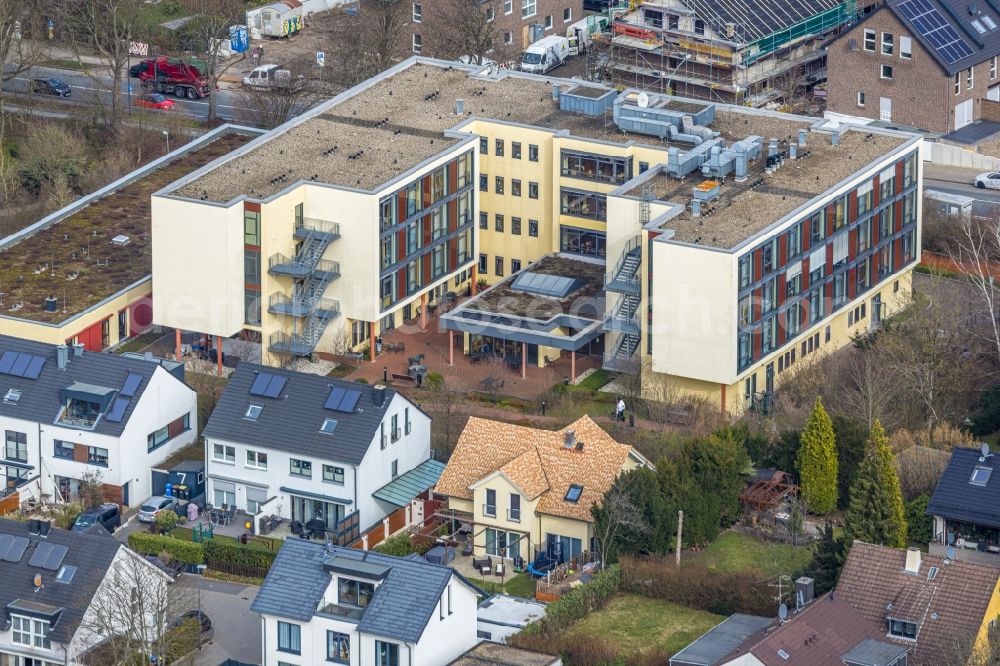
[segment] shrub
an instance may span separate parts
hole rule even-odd
[[[160,511],[155,518],[155,523],[163,534],[169,534],[176,526],[178,522],[178,516],[174,511],[170,510],[166,511]]]
[[[575,588],[547,606],[545,617],[540,621],[527,626],[520,634],[545,634],[549,636],[559,634],[575,622],[602,606],[622,588],[622,568],[616,563],[595,575],[589,583]]]
[[[387,539],[373,547],[372,550],[379,553],[393,556],[404,557],[415,551],[408,533],[402,532]]]
[[[83,509],[82,504],[73,502],[61,504],[56,506],[52,517],[53,526],[63,529],[70,529]]]
[[[925,546],[933,539],[933,517],[925,513],[931,496],[924,494],[907,503],[906,504],[906,516],[908,528],[908,538],[910,543]]]
[[[429,372],[425,378],[426,385],[430,388],[442,388],[444,385],[444,379],[442,374],[437,372]]]
[[[254,547],[224,542],[213,538],[204,543],[205,560],[210,564],[214,562],[258,568],[269,570],[276,556],[276,552]]]
[[[759,591],[765,589],[768,581],[755,572],[719,571],[695,563],[676,568],[671,558],[650,556],[642,558],[623,557],[621,563],[621,587],[623,591],[633,593],[727,616],[737,612],[768,616],[773,614],[772,601]]]
[[[128,537],[128,545],[133,550],[144,555],[158,555],[162,552],[168,553],[173,560],[186,565],[202,564],[205,560],[205,550],[201,544],[185,541],[168,536],[151,534],[143,532],[131,532]]]

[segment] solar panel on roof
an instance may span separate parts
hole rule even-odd
[[[68,547],[60,544],[50,544],[49,553],[41,566],[46,569],[54,571],[59,569],[68,551]]]
[[[44,357],[32,356],[23,376],[30,379],[37,379],[40,375],[41,370],[44,365],[45,361]]]
[[[29,565],[33,567],[42,567],[42,566],[50,554],[50,550],[53,544],[45,542],[39,542],[29,561]]]
[[[353,412],[360,398],[361,393],[357,390],[348,390],[345,395],[339,406],[335,409],[342,412],[349,413]]]
[[[524,271],[517,276],[511,285],[512,289],[528,293],[557,298],[563,298],[579,287],[576,279],[557,275],[535,273],[528,271]]]
[[[263,395],[273,375],[269,373],[259,373],[255,379],[249,391],[250,395]]]
[[[9,373],[11,375],[23,377],[26,370],[33,356],[26,354],[18,354],[14,361]]]
[[[266,387],[263,394],[266,397],[276,398],[280,396],[281,391],[284,387],[287,381],[285,377],[279,376],[272,376]]]
[[[114,402],[106,417],[106,421],[117,423],[121,422],[130,402],[130,400],[126,398],[117,398]]]
[[[10,535],[0,535],[0,558],[9,562],[19,562],[25,551],[29,542],[27,538],[23,537],[14,537]],[[2,545],[3,537],[7,537],[9,541],[6,548]]]
[[[142,376],[134,373],[129,373],[122,388],[121,393],[122,396],[130,397],[134,396],[135,393],[142,381]]]
[[[18,355],[16,352],[6,351],[0,358],[0,373],[5,374],[9,374],[11,368]]]
[[[899,11],[947,63],[952,64],[963,58],[973,55],[974,51],[958,33],[953,26],[944,19],[935,7],[926,0],[904,0],[896,5]]]
[[[324,405],[324,408],[337,410],[342,401],[346,392],[343,388],[336,387],[332,388],[328,397]]]

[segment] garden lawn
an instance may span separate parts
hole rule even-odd
[[[811,561],[812,553],[810,545],[806,544],[795,547],[791,545],[760,540],[731,531],[723,533],[703,551],[687,555],[691,560],[726,571],[738,571],[755,569],[768,576],[783,574],[791,575],[805,566]]]
[[[491,593],[505,593],[511,596],[529,599],[535,599],[536,583],[534,578],[526,573],[516,575],[512,578],[508,580],[502,585],[497,581],[493,581],[474,579],[471,581],[485,591]]]
[[[725,617],[704,611],[691,609],[672,603],[636,595],[620,594],[611,599],[605,607],[590,614],[569,628],[566,633],[568,639],[577,636],[600,636],[606,641],[619,647],[622,654],[626,655],[656,647],[661,649],[667,654],[674,654],[717,624],[723,621]]]

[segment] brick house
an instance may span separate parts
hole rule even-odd
[[[1000,9],[995,3],[978,3],[973,0],[889,0],[827,44],[828,84],[827,111],[834,113],[893,122],[935,132],[951,132],[991,114],[987,100],[1000,102],[1000,74],[997,67],[997,57],[1000,52]]]
[[[492,16],[497,23],[496,61],[514,59],[530,44],[543,36],[555,34],[565,35],[568,27],[574,22],[584,18],[582,0],[484,0],[480,6],[488,18]],[[411,38],[410,45],[413,52],[432,57],[455,56],[435,45],[435,37],[443,31],[439,23],[446,20],[447,32],[460,33],[455,28],[460,22],[454,18],[445,18],[445,14],[453,12],[459,7],[472,6],[465,0],[413,0],[411,8],[412,12],[409,27]],[[455,42],[462,42],[461,34],[454,34]]]

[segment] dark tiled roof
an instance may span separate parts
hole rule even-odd
[[[56,346],[14,337],[0,335],[0,357],[7,351],[30,354],[43,357],[45,362],[37,380],[0,374],[0,415],[51,425],[61,409],[60,392],[75,382],[109,388],[120,392],[129,373],[139,375],[143,378],[131,399],[120,422],[108,421],[102,414],[92,432],[112,436],[119,436],[127,424],[132,412],[159,366],[157,362],[124,357],[112,354],[85,351],[81,356],[75,356],[71,347],[69,364],[63,371],[58,368]],[[17,403],[3,402],[2,398],[11,388],[23,391]]]
[[[1000,527],[1000,456],[994,455],[980,463],[980,449],[957,448],[952,451],[951,458],[942,476],[928,505],[927,514],[942,516],[947,519],[956,520],[992,527]],[[995,472],[991,473],[985,487],[969,483],[976,466],[994,468]]]
[[[776,619],[739,613],[735,613],[688,645],[682,650],[671,657],[670,662],[671,666],[680,665],[689,666],[713,666],[744,643],[747,639],[760,633],[767,627],[775,623]]]
[[[862,666],[889,666],[897,661],[908,649],[904,646],[871,639],[865,639],[843,656],[843,661]]]
[[[846,652],[866,639],[881,639],[885,634],[877,624],[869,622],[838,596],[829,593],[818,598],[799,613],[791,616],[787,622],[771,631],[765,631],[752,636],[722,662],[750,653],[765,666],[843,666],[842,657]]]
[[[913,37],[924,47],[943,70],[950,75],[1000,54],[1000,15],[995,2],[975,0],[917,0],[918,5],[925,3],[933,9],[970,48],[972,53],[953,62],[943,56],[934,43],[919,30],[907,16],[908,12],[901,10],[900,5],[904,3],[912,3],[914,0],[887,0],[887,6],[900,21],[910,30]],[[972,20],[981,20],[985,16],[992,20],[997,27],[982,35],[972,26]]]
[[[251,607],[254,612],[308,622],[313,616],[331,580],[331,574],[324,569],[324,562],[334,557],[359,561],[389,568],[389,573],[379,585],[358,626],[360,632],[410,642],[418,641],[446,586],[453,576],[481,593],[451,568],[430,563],[418,557],[394,557],[373,552],[296,540],[286,540]]]
[[[869,621],[882,629],[883,641],[889,617],[918,624],[914,657],[922,663],[945,663],[945,655],[950,654],[964,641],[973,639],[981,626],[1000,574],[1000,568],[963,561],[952,561],[947,564],[938,556],[922,554],[919,571],[914,575],[905,572],[906,551],[855,541],[845,562],[836,590],[836,596],[845,601]],[[938,569],[933,578],[929,579],[931,567]]]
[[[105,576],[122,543],[107,535],[101,536],[84,533],[73,533],[53,527],[45,538],[29,534],[29,523],[0,518],[0,535],[28,538],[29,545],[18,562],[0,561],[0,625],[8,620],[7,605],[19,598],[64,609],[50,630],[50,639],[59,642],[66,642],[74,636],[95,593]],[[65,545],[68,549],[62,564],[78,567],[71,583],[55,582],[57,572],[29,565],[32,556],[39,543]],[[36,572],[42,575],[43,587],[36,592],[33,579]]]
[[[375,404],[377,389],[369,385],[242,362],[232,375],[204,430],[203,436],[351,464],[358,464],[363,459],[396,392],[390,388],[380,389],[384,393],[381,406]],[[358,391],[362,394],[352,414],[323,408],[332,387]],[[250,396],[249,391],[258,373],[264,372],[287,378],[279,397]],[[262,406],[263,410],[255,422],[244,417],[250,403]],[[326,418],[337,420],[337,427],[331,435],[319,431]]]
[[[806,20],[811,17],[840,5],[840,0],[681,0],[698,16],[710,24],[717,33],[724,36],[726,32],[726,23],[734,23],[737,27],[737,38],[749,42],[757,40]]]

